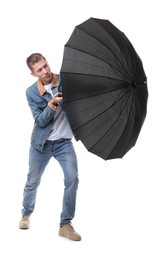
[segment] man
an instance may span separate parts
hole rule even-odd
[[[29,155],[29,170],[26,183],[24,189],[23,202],[22,217],[19,223],[19,229],[28,229],[30,225],[30,216],[34,210],[35,206],[37,190],[43,173],[51,157],[54,157],[59,163],[62,168],[64,175],[64,186],[65,184],[62,209],[60,220],[59,235],[75,241],[81,240],[81,236],[75,231],[70,221],[74,218],[75,213],[76,199],[78,184],[78,173],[77,160],[71,139],[72,139],[73,135],[65,113],[61,107],[62,105],[63,98],[60,91],[61,87],[61,80],[60,75],[53,74],[50,69],[50,67],[44,56],[39,53],[32,53],[27,59],[27,63],[32,75],[38,78],[36,82],[26,90],[26,96],[35,122],[33,131],[31,137],[31,143]]]

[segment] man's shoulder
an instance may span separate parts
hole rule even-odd
[[[27,93],[32,92],[36,92],[37,90],[37,82],[34,82],[31,86],[27,87],[26,92]]]
[[[34,83],[26,89],[26,95],[28,100],[30,98],[34,100],[34,99],[39,98],[40,95],[37,88],[37,82]]]

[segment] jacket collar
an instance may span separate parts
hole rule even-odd
[[[46,92],[46,90],[43,84],[39,79],[37,82],[37,88],[41,96],[43,96]],[[54,88],[58,86],[59,85],[58,76],[55,74],[53,74],[53,82],[52,87]]]

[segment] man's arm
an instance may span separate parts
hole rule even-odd
[[[58,97],[60,93],[56,93],[48,103],[47,104],[47,100],[43,99],[36,101],[31,96],[29,92],[27,91],[26,90],[26,95],[28,102],[30,108],[34,119],[35,119],[35,123],[40,127],[46,127],[51,120],[53,120],[54,115],[56,111],[56,110],[60,109],[58,103],[62,101],[62,97]],[[38,98],[39,100],[39,97]]]

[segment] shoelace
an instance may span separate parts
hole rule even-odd
[[[74,230],[74,229],[71,223],[69,223],[66,225],[70,228],[68,229]]]
[[[70,231],[75,231],[74,228],[71,223],[67,223],[69,224],[66,224],[66,226],[69,230]]]
[[[28,216],[23,216],[22,219],[24,220],[26,220],[30,217]]]

